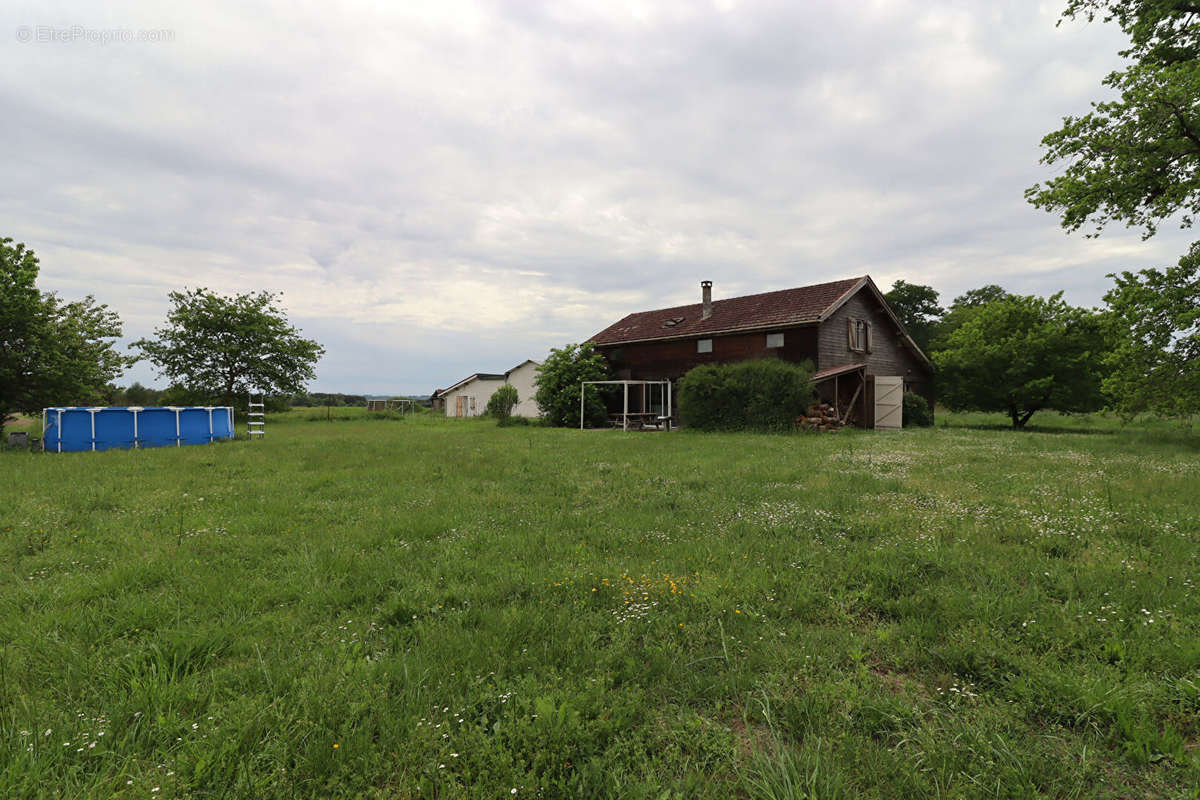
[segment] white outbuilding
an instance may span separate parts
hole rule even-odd
[[[541,366],[540,362],[529,359],[514,367],[505,373],[505,383],[511,385],[517,389],[519,402],[514,408],[512,412],[514,416],[534,418],[540,416],[540,408],[535,401],[537,369]]]
[[[500,374],[476,373],[443,390],[438,394],[445,400],[445,417],[473,417],[482,415],[492,394],[505,383],[506,375]]]
[[[537,371],[541,364],[530,358],[502,374],[476,373],[443,390],[436,393],[440,403],[444,400],[444,412],[446,417],[472,417],[484,414],[489,400],[494,392],[505,384],[513,385],[518,391],[518,403],[513,410],[513,415],[533,418],[540,415],[540,409],[535,400]]]

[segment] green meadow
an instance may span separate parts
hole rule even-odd
[[[1001,417],[943,415],[933,430],[808,435],[620,434],[414,417],[367,418],[359,410],[308,409],[269,417],[266,440],[174,449],[72,454],[0,453],[0,798],[662,798],[1199,797],[1200,787],[1200,434],[1171,424],[1037,415],[1029,432],[1006,431]]]

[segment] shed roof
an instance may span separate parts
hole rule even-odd
[[[702,303],[633,313],[593,336],[590,340],[600,346],[661,339],[686,338],[692,336],[815,323],[837,308],[840,302],[869,278],[865,276],[808,286],[712,301],[712,315],[707,319],[701,319]]]
[[[514,372],[528,364],[532,364],[536,367],[541,367],[541,362],[531,359],[526,359],[526,360],[506,371],[504,375],[505,379]]]
[[[474,380],[498,380],[503,381],[507,377],[503,374],[475,373],[461,380],[440,392],[444,395]]]
[[[844,374],[860,370],[865,369],[866,365],[862,363],[852,363],[823,369],[813,374],[810,381],[816,383]]]

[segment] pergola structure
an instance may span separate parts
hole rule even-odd
[[[581,381],[580,410],[580,430],[584,428],[585,404],[585,389],[587,385],[621,385],[623,389],[623,407],[620,415],[623,432],[628,430],[631,419],[636,421],[638,429],[649,420],[656,424],[665,419],[669,430],[669,421],[672,415],[672,389],[669,381],[638,380],[605,380],[601,381]],[[629,408],[629,390],[631,385],[641,387],[641,411],[630,413]],[[647,400],[652,400],[652,389],[655,385],[660,389],[661,413],[647,412]]]

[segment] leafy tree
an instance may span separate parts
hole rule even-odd
[[[938,303],[939,293],[930,286],[909,283],[898,279],[884,296],[889,305],[899,318],[918,346],[924,351],[928,351],[937,320],[945,313]]]
[[[488,414],[503,422],[511,416],[512,410],[519,401],[518,390],[510,384],[505,384],[497,389],[488,400],[486,410]]]
[[[1114,323],[1114,348],[1106,361],[1112,372],[1103,381],[1104,391],[1112,398],[1115,409],[1127,419],[1142,411],[1182,417],[1200,413],[1200,243],[1195,243],[1176,267],[1165,270],[1148,269],[1135,274],[1126,271],[1114,277],[1117,285],[1104,296]]]
[[[1102,84],[1120,94],[1117,100],[1092,104],[1092,112],[1080,117],[1065,116],[1062,127],[1043,138],[1043,164],[1066,164],[1060,175],[1026,190],[1026,197],[1033,205],[1061,215],[1063,227],[1074,232],[1090,220],[1096,224],[1095,236],[1110,221],[1143,228],[1147,237],[1154,234],[1158,222],[1181,211],[1183,227],[1190,227],[1200,203],[1200,4],[1178,0],[1070,0],[1063,17],[1114,20],[1131,38],[1130,46],[1121,52],[1130,65],[1107,75]]]
[[[1112,221],[1143,228],[1145,239],[1155,234],[1159,222],[1178,213],[1183,228],[1191,227],[1200,205],[1200,4],[1191,0],[1069,0],[1063,17],[1114,22],[1131,38],[1129,46],[1120,52],[1129,66],[1109,73],[1102,84],[1119,93],[1119,100],[1092,104],[1092,112],[1080,117],[1065,117],[1063,127],[1043,138],[1043,164],[1065,164],[1061,175],[1027,190],[1026,198],[1036,206],[1060,215],[1064,229],[1075,231],[1090,221],[1095,225],[1094,236]],[[1126,417],[1142,409],[1181,414],[1200,406],[1200,388],[1185,357],[1192,353],[1196,295],[1188,288],[1196,251],[1195,244],[1176,269],[1116,275],[1116,287],[1106,296],[1120,329],[1109,365],[1115,370],[1104,384],[1116,408]],[[1161,326],[1152,331],[1150,318]]]
[[[949,310],[953,311],[968,308],[978,308],[994,301],[1008,298],[1013,296],[1000,286],[992,284],[968,291],[954,299]]]
[[[1047,299],[1030,296],[1013,296],[996,300],[976,309],[945,341],[945,349],[933,355],[939,378],[939,400],[952,410],[999,411],[1008,414],[1015,428],[1022,428],[1038,410],[1051,409],[1069,413],[1097,410],[1102,406],[1099,371],[1107,348],[1104,324],[1101,315],[1065,304],[1059,293]]]
[[[592,342],[586,342],[580,345],[570,344],[558,349],[553,349],[538,370],[535,399],[545,419],[553,426],[575,426],[579,424],[581,382],[589,380],[605,380],[609,378],[609,369],[603,355],[595,350]],[[590,385],[585,393],[585,423],[591,425],[602,425],[607,419],[607,412],[600,390]]]
[[[1011,294],[998,285],[986,285],[979,288],[970,290],[955,298],[938,323],[934,326],[930,345],[932,352],[945,348],[948,337],[979,309],[995,301],[1013,297]]]
[[[205,289],[169,293],[173,307],[167,315],[167,326],[155,330],[156,339],[141,339],[133,345],[158,368],[160,374],[185,387],[187,392],[214,398],[223,397],[226,405],[232,405],[235,394],[258,392],[269,394],[298,394],[315,375],[314,366],[325,349],[315,341],[303,338],[276,303],[279,295],[265,291],[224,297]]]
[[[115,340],[122,334],[119,316],[90,296],[78,301],[65,302],[52,293],[42,293],[35,287],[40,264],[33,251],[9,238],[0,238],[0,430],[11,412],[35,413],[43,407],[54,405],[79,405],[103,402],[111,382],[122,373],[130,360],[115,349]]]

